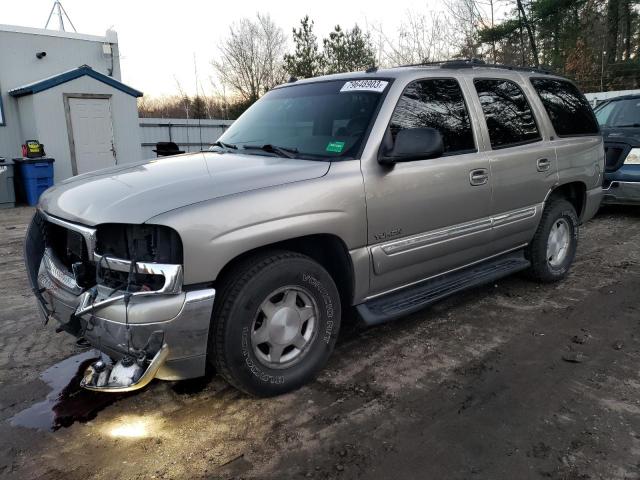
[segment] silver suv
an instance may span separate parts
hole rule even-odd
[[[526,269],[538,281],[551,282],[565,278],[576,253],[579,224],[592,217],[601,203],[604,150],[596,119],[580,91],[569,81],[538,70],[496,67],[465,61],[336,75],[287,83],[269,92],[240,117],[209,151],[126,165],[79,176],[54,186],[44,194],[27,233],[25,257],[29,275],[45,318],[58,320],[60,329],[84,338],[105,354],[87,370],[81,384],[88,389],[122,392],[141,388],[154,378],[173,380],[202,376],[211,367],[242,391],[266,397],[295,389],[312,379],[326,363],[335,345],[344,310],[354,305],[365,323],[372,325],[398,318],[460,290]]]

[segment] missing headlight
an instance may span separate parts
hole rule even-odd
[[[183,262],[182,245],[179,235],[169,227],[153,225],[104,224],[97,227],[97,234],[96,253],[103,258],[97,269],[97,282],[112,289],[122,289],[126,287],[130,292],[150,290],[159,290],[164,284],[165,278],[161,275],[137,273],[134,269],[130,272],[117,271],[110,268],[108,258],[113,258],[138,262],[144,262],[179,265]]]
[[[182,244],[179,235],[172,229],[168,227],[155,225],[102,224],[97,228],[97,236],[96,253],[102,256],[106,255],[117,258],[142,262],[149,262],[171,264],[182,264],[183,260]]]

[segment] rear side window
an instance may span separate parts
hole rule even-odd
[[[489,133],[492,148],[496,149],[519,145],[536,141],[541,139],[532,110],[521,88],[514,82],[502,79],[475,79],[474,84],[480,100]]]
[[[461,89],[457,81],[453,79],[430,79],[413,82],[406,87],[398,103],[391,119],[390,128],[394,140],[400,130],[412,128],[433,128],[439,130],[443,136],[444,152],[449,155],[472,152],[476,151],[470,119]]]
[[[554,79],[532,78],[531,83],[538,94],[548,114],[558,136],[594,135],[599,133],[599,128],[592,110],[587,100],[571,82]]]

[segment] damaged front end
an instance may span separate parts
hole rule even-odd
[[[178,234],[170,228],[157,225],[138,225],[108,224],[90,227],[71,222],[37,211],[29,227],[25,242],[25,262],[32,287],[46,322],[54,318],[59,324],[57,329],[85,339],[109,358],[97,362],[88,368],[81,383],[87,389],[112,392],[130,391],[144,387],[154,378],[177,380],[205,375],[208,334],[215,292],[212,288],[187,288],[183,284],[182,246]]]

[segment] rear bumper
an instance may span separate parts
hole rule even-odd
[[[640,182],[632,182],[615,180],[610,182],[604,192],[603,204],[623,204],[640,205]]]
[[[211,288],[184,291],[182,283],[182,266],[137,262],[139,272],[153,271],[164,276],[165,282],[161,289],[152,291],[141,291],[131,294],[97,285],[87,290],[77,284],[73,273],[58,261],[53,252],[44,246],[44,237],[39,235],[37,222],[43,219],[36,216],[29,228],[25,245],[25,261],[30,279],[41,310],[46,320],[53,319],[60,323],[61,328],[77,336],[84,336],[92,346],[108,355],[116,362],[127,356],[145,354],[148,365],[144,374],[129,390],[140,388],[150,381],[149,377],[170,380],[180,380],[205,375],[209,328],[216,291]],[[111,269],[130,269],[129,261],[108,258]]]

